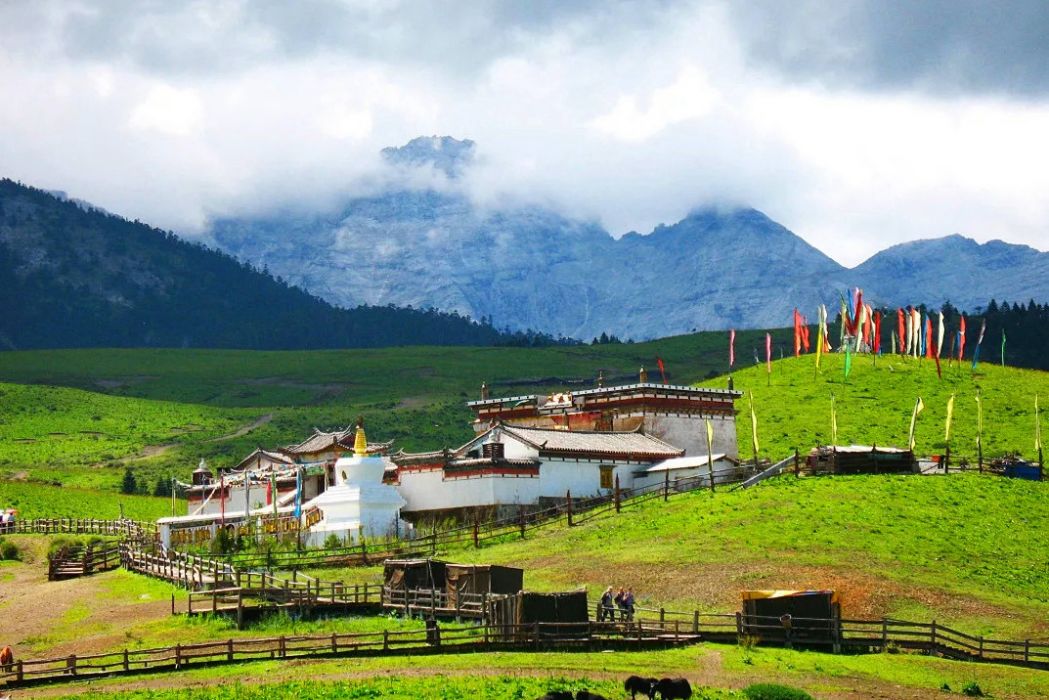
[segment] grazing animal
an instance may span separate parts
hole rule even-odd
[[[653,690],[658,693],[662,700],[688,700],[692,695],[692,689],[687,679],[683,678],[664,678],[654,683]]]
[[[574,700],[572,693],[568,691],[549,691],[537,700]]]
[[[10,646],[4,646],[0,652],[0,667],[4,672],[9,671],[14,661],[13,651]]]
[[[608,700],[605,697],[598,694],[591,693],[585,690],[581,690],[576,693],[575,700]]]
[[[658,680],[654,678],[635,676],[628,677],[624,683],[625,690],[631,694],[632,700],[636,700],[636,695],[641,694],[651,699],[655,696],[654,686]]]

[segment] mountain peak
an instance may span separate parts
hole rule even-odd
[[[473,161],[475,142],[468,139],[459,140],[450,136],[418,136],[401,147],[389,147],[382,149],[381,153],[385,160],[393,165],[411,167],[429,166],[441,171],[450,178],[455,178]]]

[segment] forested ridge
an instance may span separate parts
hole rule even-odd
[[[488,321],[478,322],[455,313],[387,306],[334,307],[302,290],[202,244],[189,242],[173,234],[5,179],[0,181],[0,349],[96,347],[186,347],[264,349],[313,349],[427,344],[446,345],[546,344],[553,340],[540,334],[501,332]]]

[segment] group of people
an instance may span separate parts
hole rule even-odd
[[[607,621],[615,622],[617,609],[620,621],[633,621],[635,606],[635,598],[632,588],[626,588],[620,587],[616,593],[613,586],[609,586],[602,595],[599,604],[597,618],[598,622]]]
[[[8,530],[13,530],[15,524],[17,512],[13,509],[0,510],[0,534]]]

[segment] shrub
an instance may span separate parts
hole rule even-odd
[[[804,691],[796,688],[775,684],[769,684],[752,684],[743,690],[744,695],[750,700],[814,700],[811,695]]]
[[[326,549],[337,549],[345,546],[342,540],[336,533],[331,533],[325,538],[323,546]]]
[[[978,683],[974,680],[966,684],[962,689],[962,694],[969,697],[984,697],[985,695]]]
[[[0,560],[19,560],[21,555],[17,546],[14,542],[0,538]]]

